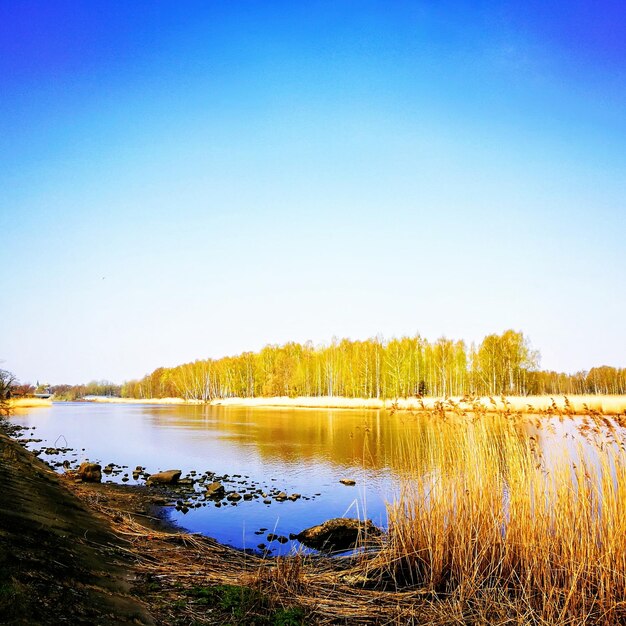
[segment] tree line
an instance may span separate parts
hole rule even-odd
[[[87,396],[106,396],[119,397],[121,394],[122,386],[106,380],[98,381],[92,381],[86,384],[72,385],[67,384],[49,385],[33,385],[29,383],[19,384],[13,376],[10,392],[11,397],[27,397],[32,396],[36,393],[44,392],[54,394],[55,399],[60,400],[72,401],[81,399]]]
[[[600,394],[605,395],[626,394],[626,368],[603,366],[571,374],[539,370],[540,355],[521,332],[508,330],[501,334],[489,334],[478,345],[442,338],[432,343],[418,335],[388,340],[378,337],[363,340],[335,339],[328,345],[315,346],[310,342],[267,346],[258,352],[245,352],[237,356],[200,360],[169,368],[160,367],[142,378],[119,385],[105,380],[78,385],[54,385],[47,388],[59,400],[75,400],[90,396],[119,396],[137,399],[171,397],[204,401],[227,397],[320,396],[387,399],[420,396],[448,397],[452,396],[550,395]],[[0,370],[0,399],[32,395],[38,390],[31,384],[20,384],[10,372]]]
[[[539,351],[533,350],[521,331],[508,330],[503,333],[487,335],[479,345],[443,338],[432,343],[418,335],[388,340],[378,337],[360,341],[342,339],[320,346],[292,342],[281,345],[268,345],[258,352],[245,352],[237,356],[200,360],[170,368],[161,367],[139,380],[128,381],[122,385],[122,396],[131,398],[174,397],[204,401],[227,397],[320,396],[384,399],[415,396],[516,395],[595,393],[600,394],[626,394],[626,369],[603,367],[571,375],[539,370]]]

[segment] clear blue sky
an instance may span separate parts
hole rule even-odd
[[[158,366],[258,349],[267,343],[412,334],[473,340],[510,328],[522,330],[542,353],[542,367],[572,372],[603,364],[626,367],[626,5],[623,1],[427,2],[73,2],[1,0],[0,7],[0,259],[4,283],[0,296],[0,364],[24,381],[77,382],[103,378],[119,381],[140,376]]]

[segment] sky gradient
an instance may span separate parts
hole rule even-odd
[[[420,334],[432,340],[442,336],[469,341],[510,328],[523,331],[542,355],[542,368],[571,372],[604,364],[626,367],[626,5],[622,2],[65,2],[2,1],[0,7],[0,255],[5,280],[0,296],[0,367],[14,372],[24,382],[76,383],[106,378],[120,383],[163,366],[258,349],[268,343]]]

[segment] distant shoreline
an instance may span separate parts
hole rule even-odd
[[[10,398],[8,402],[9,406],[9,409],[18,409],[48,407],[52,407],[52,399],[48,398],[36,398],[26,397],[24,398]]]
[[[473,407],[457,396],[447,399],[431,397],[423,398],[378,399],[335,397],[324,397],[295,397],[222,398],[205,403],[212,406],[262,408],[301,408],[324,409],[359,409],[415,411],[425,407],[431,409],[438,403],[451,401],[467,411]],[[559,411],[583,414],[592,411],[600,411],[606,414],[618,414],[626,412],[626,395],[611,396],[605,395],[574,395],[570,396],[507,396],[505,400],[512,411],[542,412],[554,408]],[[181,398],[154,398],[146,399],[124,398],[92,398],[92,402],[135,404],[176,405],[199,405],[206,404],[198,400],[185,400]],[[504,410],[505,406],[501,398],[480,397],[478,402],[489,410]]]

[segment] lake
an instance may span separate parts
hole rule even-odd
[[[67,458],[76,464],[86,459],[104,466],[111,463],[126,467],[117,475],[103,475],[103,481],[121,482],[126,473],[128,484],[144,484],[143,479],[134,480],[132,470],[140,464],[150,473],[175,468],[183,470],[183,476],[195,471],[197,477],[207,471],[227,477],[223,482],[227,490],[258,489],[269,495],[215,506],[215,502],[204,500],[203,490],[196,486],[197,493],[187,513],[166,507],[170,520],[188,531],[202,533],[234,547],[256,549],[259,543],[266,543],[274,554],[284,554],[299,546],[297,541],[267,544],[266,533],[287,536],[336,516],[368,518],[381,527],[387,526],[385,502],[393,498],[402,469],[398,461],[404,441],[413,441],[412,453],[427,473],[438,462],[429,455],[434,439],[442,436],[443,423],[428,416],[373,410],[301,409],[90,403],[53,403],[50,408],[39,408],[11,418],[13,422],[36,429],[26,436],[44,440],[27,446],[32,450],[47,446],[72,448],[66,455],[41,455],[41,459],[58,463]],[[537,436],[543,450],[553,455],[579,450],[576,421],[544,418],[540,428],[534,420],[520,436]],[[499,437],[497,422],[481,425],[482,436]],[[300,499],[277,502],[272,493],[301,494]],[[356,480],[356,486],[345,486],[338,481],[345,478]],[[444,428],[459,428],[449,423]]]
[[[105,466],[110,463],[128,467],[128,484],[143,484],[143,479],[134,480],[131,471],[139,464],[150,473],[173,468],[181,469],[184,476],[193,470],[200,474],[208,470],[232,478],[225,485],[227,491],[234,486],[255,483],[266,492],[273,489],[303,496],[297,500],[264,504],[261,498],[216,508],[212,502],[183,514],[170,507],[166,509],[171,520],[184,529],[205,534],[237,548],[254,548],[266,538],[255,534],[261,527],[285,537],[333,517],[366,517],[384,527],[386,519],[384,499],[393,491],[394,473],[390,466],[394,439],[402,428],[418,428],[417,421],[391,417],[383,411],[242,408],[230,407],[80,403],[67,402],[13,416],[12,422],[37,429],[27,436],[42,439],[42,443],[27,444],[31,450],[46,446],[73,448],[65,455],[40,455],[43,460],[59,462],[66,458],[77,461],[89,460]],[[273,554],[288,552],[297,542],[272,543]],[[102,477],[104,481],[121,482],[123,474]],[[343,486],[339,481],[346,478],[356,480],[356,486]]]

